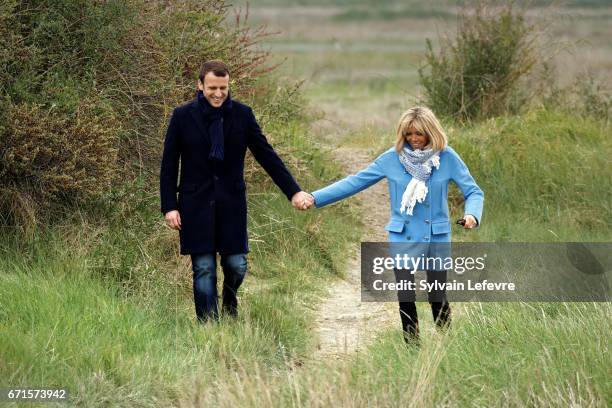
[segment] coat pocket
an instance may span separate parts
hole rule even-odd
[[[391,219],[389,223],[385,226],[385,230],[392,232],[399,233],[403,231],[405,225],[403,220]]]
[[[197,185],[196,183],[182,183],[179,187],[179,192],[184,193],[188,193],[196,191]]]
[[[439,234],[446,234],[451,232],[450,223],[447,221],[444,221],[440,222],[433,222],[432,225],[432,234],[436,235]]]

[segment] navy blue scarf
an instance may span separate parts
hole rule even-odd
[[[224,143],[223,120],[223,116],[231,110],[232,106],[232,102],[230,94],[219,108],[213,107],[204,96],[202,91],[198,90],[197,95],[198,105],[203,115],[204,121],[208,126],[208,132],[211,143],[211,149],[209,155],[209,159],[220,161],[224,160]]]

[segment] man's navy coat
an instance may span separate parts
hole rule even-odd
[[[181,228],[180,232],[181,254],[210,253],[234,254],[248,252],[246,188],[244,177],[244,161],[247,147],[288,199],[301,190],[296,182],[262,133],[251,108],[235,100],[232,101],[232,109],[224,114],[223,120],[224,136],[224,160],[217,162],[208,158],[211,146],[208,130],[196,98],[191,102],[176,108],[172,115],[166,135],[160,175],[161,210],[163,214],[178,209],[181,219]],[[180,163],[180,179],[177,187]]]

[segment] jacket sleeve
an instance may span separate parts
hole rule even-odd
[[[160,186],[161,212],[164,214],[170,211],[178,209],[177,198],[177,181],[178,175],[180,154],[179,135],[180,132],[176,110],[172,114],[165,138],[163,153],[160,172]]]
[[[465,163],[456,152],[452,151],[451,154],[454,161],[454,170],[451,176],[452,179],[462,192],[465,200],[465,206],[464,213],[472,215],[476,218],[478,225],[480,225],[483,208],[484,196],[483,192],[476,183]]]
[[[382,167],[377,159],[367,167],[356,174],[348,176],[345,178],[312,193],[315,198],[315,206],[318,208],[331,204],[353,195],[371,186],[381,180],[385,177]]]
[[[264,169],[272,179],[276,185],[280,188],[290,201],[294,194],[302,190],[290,173],[281,159],[268,142],[255,118],[252,109],[249,108],[247,122],[247,146],[257,161]]]

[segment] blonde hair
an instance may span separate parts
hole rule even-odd
[[[397,130],[397,136],[395,148],[399,154],[404,147],[406,142],[405,133],[410,127],[414,127],[418,131],[422,133],[428,137],[428,143],[426,147],[431,147],[435,152],[443,149],[448,145],[447,137],[439,122],[433,112],[427,107],[416,106],[409,109],[403,113],[398,123]]]

